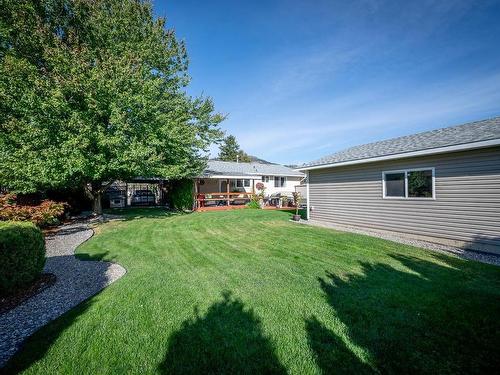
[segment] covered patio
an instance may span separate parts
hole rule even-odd
[[[211,208],[217,207],[224,208],[243,207],[251,200],[255,193],[255,184],[261,179],[256,177],[254,178],[246,176],[226,176],[222,176],[217,178],[199,178],[195,179],[196,209]]]
[[[262,193],[265,208],[289,207],[292,200],[292,194],[295,190],[295,186],[299,185],[304,177],[303,173],[294,170],[288,167],[276,164],[251,162],[252,163],[243,163],[213,160],[209,160],[203,173],[194,179],[195,205],[195,210],[223,209],[242,208],[251,201],[255,194]],[[257,186],[263,190],[258,191]]]

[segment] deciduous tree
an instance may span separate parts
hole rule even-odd
[[[210,98],[192,98],[184,92],[189,80],[187,73],[188,60],[184,44],[178,41],[172,29],[167,29],[163,18],[154,19],[151,1],[129,0],[0,0],[0,130],[0,185],[21,192],[83,184],[94,201],[94,211],[101,213],[101,196],[109,183],[117,179],[125,180],[135,177],[183,178],[196,174],[203,168],[205,160],[202,156],[211,142],[220,138],[219,124],[224,117],[214,112],[214,106]]]

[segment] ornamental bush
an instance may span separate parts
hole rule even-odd
[[[182,180],[175,180],[171,182],[171,188],[169,196],[170,198],[171,207],[177,210],[192,210],[194,205],[193,188],[193,181],[189,179],[184,179]]]
[[[0,221],[29,221],[41,227],[58,224],[61,217],[64,213],[65,209],[65,203],[59,203],[49,200],[44,200],[38,205],[19,205],[16,201],[17,197],[13,194],[6,194],[4,195],[0,195]]]
[[[260,209],[261,207],[259,201],[255,199],[255,195],[254,197],[253,196],[249,203],[247,203],[247,207],[253,209]]]
[[[45,264],[45,245],[44,238],[40,229],[30,222],[21,222],[8,221],[4,222],[0,222],[0,294],[4,295],[19,287],[29,284],[39,276],[42,271]]]

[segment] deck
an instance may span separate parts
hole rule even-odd
[[[253,193],[239,192],[216,192],[214,193],[210,193],[198,194],[196,198],[196,207],[195,211],[201,212],[210,211],[221,211],[247,208],[246,204],[251,201],[254,195]],[[274,205],[267,205],[263,207],[263,209],[272,210],[290,210],[295,207],[278,207]]]
[[[228,205],[230,206],[224,205],[226,206],[216,206],[200,207],[195,210],[195,211],[199,212],[218,211],[224,211],[231,210],[244,209],[249,208],[245,205]],[[265,206],[261,209],[268,210],[282,210],[286,211],[295,209],[295,207],[281,207],[269,206]]]

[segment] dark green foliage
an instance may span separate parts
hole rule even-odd
[[[137,177],[183,178],[198,174],[206,162],[202,156],[212,142],[221,136],[218,125],[224,117],[214,112],[214,105],[210,98],[194,98],[186,95],[188,60],[184,44],[176,38],[174,31],[165,27],[165,18],[154,18],[151,1],[121,0],[30,0],[10,1],[0,0],[0,185],[18,192],[85,186],[98,214],[101,210],[100,200],[108,184],[114,180],[125,180]]]
[[[34,224],[26,222],[0,222],[0,294],[6,294],[17,288],[27,284],[34,280],[42,272],[45,262],[45,244],[43,236],[40,230]]]
[[[45,196],[49,199],[58,202],[66,202],[68,211],[71,215],[78,214],[83,211],[87,211],[91,210],[92,206],[92,201],[90,200],[83,187],[79,186],[80,187],[65,188],[54,190],[49,190],[45,192]]]
[[[177,210],[189,210],[193,209],[194,199],[193,194],[193,181],[189,179],[183,179],[181,180],[177,180],[172,182],[171,186],[170,197],[171,207]]]
[[[236,139],[233,135],[230,135],[225,138],[220,146],[220,150],[219,154],[218,159],[224,161],[229,161],[250,162],[252,161],[249,155],[244,152],[240,147]]]

